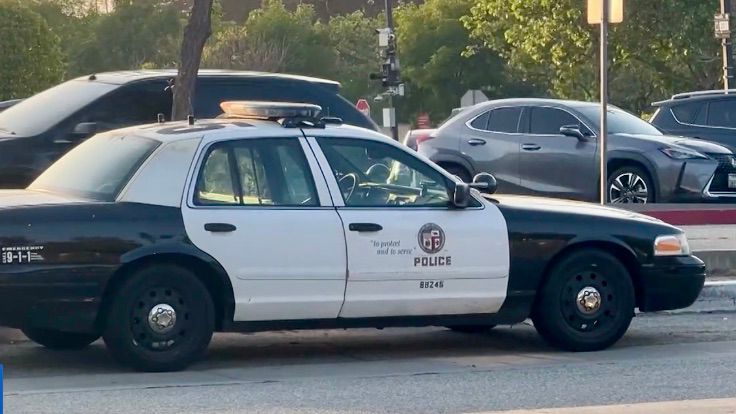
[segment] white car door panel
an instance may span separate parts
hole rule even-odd
[[[219,180],[241,182],[242,205],[196,205],[195,193],[222,202],[232,203],[231,197],[216,185],[216,180],[198,182],[198,178],[192,179],[188,198],[184,204],[183,215],[187,233],[193,244],[217,260],[230,276],[235,296],[235,321],[255,321],[336,318],[343,303],[347,265],[345,239],[341,221],[331,202],[326,184],[311,151],[302,138],[290,138],[295,142],[299,142],[298,151],[305,156],[304,162],[297,163],[292,159],[281,163],[282,170],[276,171],[283,177],[299,177],[299,173],[310,174],[314,185],[313,198],[293,193],[297,205],[280,206],[275,192],[289,193],[280,186],[269,193],[262,188],[277,175],[269,171],[267,155],[272,156],[275,140],[267,141],[268,145],[258,147],[260,138],[250,138],[226,144],[216,143],[224,148],[236,147],[220,159],[228,167],[213,165],[211,174]],[[206,161],[216,150],[205,148],[202,164],[192,175],[210,174]],[[237,163],[236,172],[251,167],[254,175],[234,174],[230,180],[222,171],[232,170],[232,159]],[[215,232],[204,229],[208,223],[220,223],[235,227],[228,232]],[[291,141],[277,148],[286,147],[292,153],[297,150]],[[251,157],[244,161],[237,158],[236,150]],[[256,162],[261,162],[264,168],[258,169]],[[250,195],[254,188],[258,191],[255,196]],[[289,178],[289,185],[297,180]],[[257,205],[244,205],[249,202]]]
[[[423,190],[415,189],[417,198],[402,205],[381,205],[367,195],[361,202],[374,203],[373,207],[359,204],[337,181],[353,173],[362,181],[372,179],[361,171],[368,165],[360,160],[350,163],[339,157],[359,157],[361,153],[353,148],[342,151],[337,147],[349,147],[352,140],[357,146],[361,141],[345,138],[329,141],[329,131],[324,131],[321,138],[308,138],[322,168],[344,226],[348,259],[348,277],[345,298],[340,317],[349,318],[493,313],[499,310],[506,296],[509,267],[509,248],[506,224],[501,212],[491,202],[476,200],[474,208],[458,209],[447,206],[413,206],[417,199],[437,193],[441,181],[453,182],[449,176],[399,146],[377,141],[399,160],[415,166],[410,168],[398,161],[391,165],[400,173],[419,168],[422,173],[413,173],[411,182],[421,181]],[[378,184],[412,192],[409,181],[398,184],[382,182]],[[360,182],[355,191],[371,193],[370,186],[377,183]],[[340,171],[354,167],[356,171]],[[450,198],[445,188],[445,198]]]

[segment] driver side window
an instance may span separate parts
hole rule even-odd
[[[349,207],[446,207],[450,205],[449,193],[450,181],[442,174],[415,157],[390,145],[374,141],[342,138],[318,138],[319,144],[339,185],[345,205]]]

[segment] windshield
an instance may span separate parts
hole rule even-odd
[[[608,126],[607,130],[609,134],[630,134],[653,135],[662,135],[662,133],[655,127],[638,117],[620,109],[608,106],[607,118]],[[600,107],[588,106],[575,108],[588,118],[594,125],[596,130],[600,131]]]
[[[72,80],[53,87],[35,95],[5,110],[0,113],[0,132],[8,133],[21,136],[34,136],[46,131],[65,119],[84,106],[120,86],[85,80]]]
[[[78,196],[103,201],[113,201],[128,181],[140,166],[157,147],[160,142],[153,140],[139,137],[108,133],[96,136],[82,143],[64,156],[51,166],[27,188],[30,189],[72,194]]]

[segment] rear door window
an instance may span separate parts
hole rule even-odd
[[[137,82],[122,87],[103,97],[88,107],[83,116],[83,122],[96,122],[99,130],[107,130],[130,126],[156,122],[159,114],[163,114],[168,118],[171,112],[172,104],[172,93],[167,89],[168,83],[163,80],[152,80],[154,81]]]
[[[709,102],[708,113],[708,125],[719,127],[736,128],[736,100],[720,100],[716,101]]]
[[[522,111],[521,107],[510,107],[506,108],[499,108],[492,111],[488,125],[488,130],[493,132],[512,133],[516,133],[518,128],[519,120]]]
[[[486,112],[476,117],[470,124],[473,128],[484,131],[487,130],[488,121],[490,117],[490,112]]]
[[[672,111],[676,120],[681,123],[696,124],[698,119],[701,118],[700,124],[702,124],[705,118],[705,102],[691,102],[673,106]]]

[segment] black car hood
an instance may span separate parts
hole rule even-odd
[[[501,206],[506,206],[514,208],[523,209],[532,212],[542,212],[561,213],[572,217],[577,216],[584,216],[598,218],[604,218],[628,220],[660,224],[664,226],[670,226],[660,220],[646,215],[617,208],[597,205],[592,203],[550,198],[535,197],[529,196],[507,195],[494,194],[493,196],[484,196],[490,200],[494,200]]]
[[[611,134],[614,136],[628,137],[658,143],[664,146],[679,146],[694,150],[702,153],[719,154],[732,154],[733,152],[728,148],[722,145],[716,143],[703,140],[676,136],[666,135],[629,134]]]

